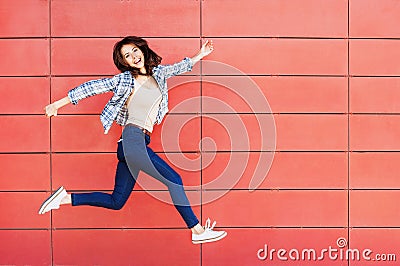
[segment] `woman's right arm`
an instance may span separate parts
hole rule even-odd
[[[46,115],[47,117],[56,116],[59,109],[71,103],[75,105],[79,101],[88,97],[107,92],[111,91],[115,88],[119,81],[121,75],[117,75],[111,78],[104,78],[96,80],[92,80],[84,83],[68,92],[68,96],[65,97],[46,106],[45,109]]]
[[[45,108],[46,116],[49,117],[53,116],[57,116],[57,112],[59,108],[63,107],[71,102],[68,96],[65,97],[53,103],[46,106]]]

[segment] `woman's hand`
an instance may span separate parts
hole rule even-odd
[[[58,109],[70,103],[72,103],[71,102],[68,96],[67,96],[63,98],[46,106],[45,108],[45,112],[47,117],[56,116],[57,116]]]
[[[58,109],[55,103],[54,103],[47,105],[45,108],[45,112],[47,117],[56,116],[57,116],[57,113]]]
[[[207,40],[202,46],[200,51],[202,56],[204,57],[205,56],[209,55],[214,49],[212,39],[211,41]]]
[[[200,51],[194,56],[191,59],[193,63],[193,65],[197,63],[199,61],[204,57],[208,55],[214,50],[213,43],[212,41],[207,40],[201,47]]]

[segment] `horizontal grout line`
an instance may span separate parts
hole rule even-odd
[[[396,41],[400,40],[400,37],[364,37],[342,36],[343,37],[325,36],[275,36],[271,35],[259,36],[246,35],[228,36],[209,35],[207,36],[194,35],[190,36],[141,36],[141,38],[152,40],[150,39],[200,39],[202,38],[211,39],[271,39],[297,40],[392,40]],[[0,40],[16,40],[39,39],[45,40],[52,39],[50,40],[77,39],[120,39],[126,37],[121,35],[109,36],[55,36],[51,34],[47,35],[35,36],[8,36],[0,37]]]
[[[27,40],[31,39],[38,40],[36,39],[43,40],[47,40],[51,38],[50,35],[42,35],[40,36],[8,36],[0,37],[0,41],[3,40]]]
[[[51,76],[47,75],[17,75],[13,76],[5,75],[0,75],[0,78],[48,78]]]
[[[81,231],[83,230],[92,231],[96,230],[101,231],[108,231],[106,230],[114,231],[118,230],[122,231],[135,230],[166,230],[164,231],[173,230],[189,230],[185,227],[76,227],[72,228],[64,227],[55,227],[51,228],[49,227],[47,228],[0,228],[0,231],[52,231]],[[347,227],[341,226],[282,226],[271,226],[265,225],[267,226],[217,226],[214,228],[239,229],[351,229],[366,229],[364,230],[373,229],[400,229],[400,226],[351,226]]]
[[[173,112],[169,112],[166,116],[177,116],[194,115],[199,117],[203,116],[214,115],[278,115],[276,116],[283,115],[342,115],[358,115],[369,116],[367,115],[376,116],[376,115],[383,116],[395,116],[400,115],[400,113],[378,112],[350,112],[352,113],[342,112],[188,112],[182,113],[184,112],[177,113]],[[56,117],[69,116],[99,116],[101,113],[59,113]],[[44,116],[44,113],[0,113],[0,116]]]
[[[288,192],[293,191],[315,192],[316,191],[320,192],[327,191],[356,191],[381,192],[385,191],[400,192],[400,188],[275,188],[258,188],[251,191],[277,192],[282,191]],[[222,189],[224,188],[214,189],[187,189],[187,186],[184,186],[186,192],[211,192],[222,191],[226,192],[237,191],[237,192],[242,191],[246,192],[250,189],[244,188],[230,188]],[[53,191],[47,190],[0,190],[0,193],[48,193]],[[68,189],[68,192],[77,193],[83,193],[100,192],[109,193],[114,190],[80,190]],[[136,189],[132,191],[132,193],[157,192],[168,192],[168,189],[158,190],[150,190]]]
[[[0,228],[0,231],[49,231],[52,229],[48,228]]]
[[[270,188],[258,188],[251,191],[277,192],[282,191],[288,192],[295,191],[313,192],[344,191],[366,191],[370,192],[373,191],[378,192],[387,191],[400,192],[400,188],[344,188],[346,187],[340,188],[279,188],[274,187]],[[234,191],[238,192],[242,191],[247,192],[250,190],[247,188],[227,188],[205,189],[188,189],[187,186],[184,186],[186,192],[215,192],[219,191],[228,192]],[[0,190],[0,193],[47,193],[53,191],[47,190]],[[100,192],[109,193],[114,190],[80,190],[68,189],[68,192],[75,193],[83,193]],[[168,192],[168,189],[151,190],[135,189],[131,193],[158,192]]]
[[[49,152],[0,152],[0,155],[44,155],[49,154]]]
[[[400,42],[400,37],[350,37],[346,36],[340,37],[336,37],[312,36],[308,37],[304,36],[247,36],[244,35],[240,36],[202,36],[202,38],[212,39],[270,39],[277,40],[275,39],[294,40],[347,40],[393,40],[397,41],[398,39]],[[84,38],[86,37],[81,37]]]
[[[351,226],[350,229],[400,229],[400,226]]]
[[[347,74],[338,75],[322,74],[274,74],[270,73],[258,74],[225,74],[198,74],[184,74],[177,77],[237,77],[303,77],[326,78],[348,78],[346,77],[355,78],[400,78],[400,75],[353,75],[347,76]],[[112,77],[118,73],[113,74],[85,74],[53,75],[0,75],[0,78],[61,78],[69,78],[94,77],[92,78]],[[197,81],[200,82],[206,83],[210,81],[205,80],[203,81]]]
[[[54,227],[53,230],[72,230],[70,231],[79,230],[167,230],[165,231],[172,230],[189,230],[185,227],[119,227],[111,227],[107,228],[101,227],[93,227],[87,228],[77,227],[73,228],[61,227]],[[348,227],[334,226],[325,226],[327,227],[319,226],[216,226],[215,228],[239,229],[345,229]]]
[[[349,190],[358,191],[400,191],[400,187],[396,187],[398,188],[349,188]]]
[[[351,115],[349,116],[354,115],[364,115],[362,116],[370,115],[377,116],[375,115],[383,116],[387,116],[400,115],[400,113],[378,113],[374,112],[366,113],[353,112],[349,114]]]
[[[351,153],[349,154],[356,153],[399,153],[400,150],[354,150],[350,151],[344,150],[245,150],[247,151],[239,150],[220,150],[212,151],[208,150],[202,151],[161,151],[155,150],[155,154],[190,154],[213,153],[267,153]],[[0,152],[0,155],[47,155],[51,154],[70,155],[83,155],[87,154],[110,155],[115,155],[117,151],[58,151],[56,152]]]

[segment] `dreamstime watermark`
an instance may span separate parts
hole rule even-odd
[[[347,248],[347,240],[342,237],[337,239],[335,247],[329,246],[327,248],[319,249],[309,248],[301,249],[293,248],[289,250],[284,248],[277,249],[273,248],[269,248],[267,244],[262,248],[257,251],[257,258],[260,260],[267,260],[271,261],[275,260],[284,261],[317,261],[330,260],[334,261],[338,260],[345,261],[375,261],[379,262],[388,261],[386,262],[396,261],[396,254],[392,253],[376,253],[372,250],[368,248],[363,249],[351,248]]]
[[[189,83],[199,87],[199,82],[212,86],[225,91],[240,101],[247,111],[243,112],[235,109],[229,98],[224,99],[220,97],[204,96],[195,96],[187,98],[175,106],[170,112],[179,113],[185,113],[180,119],[171,119],[171,115],[165,118],[161,131],[161,144],[164,151],[175,151],[165,154],[171,164],[178,169],[191,172],[197,172],[210,166],[216,158],[219,139],[211,139],[212,132],[205,132],[199,144],[200,156],[188,158],[183,152],[180,145],[180,135],[185,127],[190,125],[195,119],[206,119],[214,123],[229,136],[229,150],[224,152],[229,155],[229,159],[223,170],[216,177],[207,177],[208,182],[203,181],[201,185],[185,186],[185,190],[198,191],[213,190],[208,193],[203,193],[201,197],[191,198],[191,205],[196,206],[214,201],[229,192],[240,180],[248,164],[251,151],[257,151],[257,163],[248,184],[248,190],[252,191],[259,187],[266,177],[272,164],[276,147],[276,130],[274,118],[269,104],[260,87],[248,76],[239,70],[229,65],[220,62],[203,60],[202,67],[215,76],[202,76],[188,77],[185,82],[178,83],[171,87],[170,90]],[[164,202],[173,203],[168,194],[160,192],[160,183],[152,178],[140,179],[136,180],[144,190],[152,196]],[[202,107],[209,107],[213,111],[190,114],[186,113],[192,106],[199,105],[200,101]],[[246,119],[252,119],[251,126]],[[182,176],[183,181],[185,185],[185,178]],[[169,183],[170,187],[176,184]]]

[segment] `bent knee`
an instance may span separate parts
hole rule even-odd
[[[125,199],[117,197],[113,197],[112,200],[111,208],[114,210],[121,210],[125,204],[127,200],[128,199]]]
[[[183,186],[183,184],[181,176],[178,174],[176,174],[174,175],[169,178],[168,179],[169,182],[167,182],[171,185],[178,185]]]

